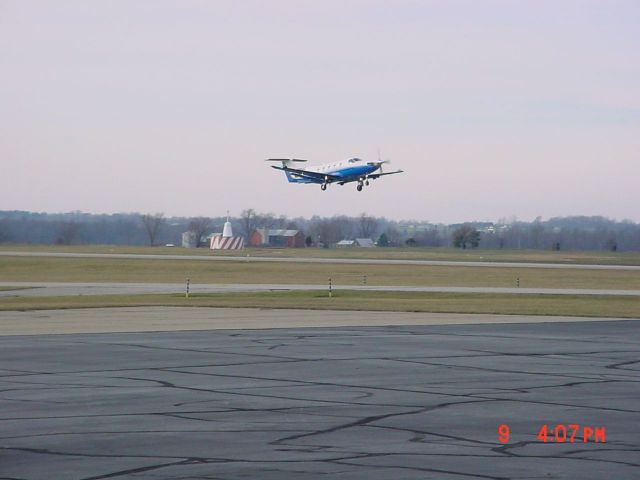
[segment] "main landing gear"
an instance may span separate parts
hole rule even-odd
[[[324,191],[326,190],[327,186],[327,185],[328,184],[325,183],[321,184],[321,190]]]
[[[368,178],[366,178],[358,180],[357,189],[357,191],[362,191],[364,185],[369,186],[370,183]]]

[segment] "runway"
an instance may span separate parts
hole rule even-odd
[[[537,323],[297,328],[16,336],[0,336],[0,477],[38,480],[55,478],[92,479],[258,478],[427,479],[636,478],[640,440],[639,320],[567,323],[555,317]],[[568,428],[568,437],[551,433],[546,444],[537,436],[544,424],[559,432]],[[187,322],[183,312],[168,311],[176,326]],[[499,426],[509,427],[509,439],[499,441]],[[133,311],[123,316],[132,324],[136,321]],[[467,324],[478,317],[466,315]]]
[[[0,282],[0,288],[18,287],[13,290],[0,290],[0,297],[35,297],[58,296],[96,295],[170,294],[185,293],[187,284],[165,283],[95,283],[35,282]],[[481,287],[422,286],[385,286],[341,285],[333,283],[332,290],[384,291],[466,293],[509,294],[579,295],[640,296],[640,290],[584,289]],[[327,285],[310,284],[306,285],[296,284],[190,284],[190,294],[221,293],[260,292],[293,290],[300,291],[315,291],[328,289]]]
[[[542,263],[512,262],[488,262],[415,260],[371,259],[314,258],[308,257],[287,258],[271,257],[253,257],[248,254],[244,256],[187,255],[122,254],[76,253],[44,252],[29,252],[1,251],[0,256],[29,257],[93,258],[116,259],[165,260],[214,261],[288,263],[356,264],[387,265],[439,266],[458,267],[527,268],[562,269],[615,270],[631,270],[640,271],[640,266],[634,265],[619,265]]]

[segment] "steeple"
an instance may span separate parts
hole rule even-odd
[[[224,225],[223,229],[223,233],[222,236],[226,238],[229,237],[233,237],[232,227],[230,222],[229,219],[229,211],[227,211],[227,220]]]

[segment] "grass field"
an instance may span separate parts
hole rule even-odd
[[[228,262],[208,262],[189,260],[166,260],[30,257],[0,257],[0,281],[6,282],[19,281],[32,282],[36,281],[85,282],[182,283],[188,278],[194,283],[239,283],[310,284],[325,285],[330,277],[336,285],[362,285],[366,279],[367,285],[501,287],[515,287],[518,277],[522,288],[573,288],[640,290],[640,273],[636,271],[615,270],[547,269],[394,265],[278,263]]]
[[[231,261],[213,262],[184,259],[152,260],[148,259],[27,257],[0,256],[0,282],[89,282],[182,283],[188,278],[194,283],[312,284],[324,288],[330,277],[335,285],[369,285],[491,287],[516,287],[518,278],[521,288],[562,288],[640,290],[640,272],[630,270],[605,270],[530,268],[348,264]],[[196,295],[189,299],[176,295],[101,296],[0,298],[0,310],[13,310],[154,305],[364,310],[590,316],[640,318],[640,300],[636,297],[604,296],[572,296],[340,291],[332,299],[328,299],[325,292],[304,292],[243,293]],[[571,254],[554,252],[492,252],[489,259],[479,251],[459,252],[446,249],[423,250],[385,249],[336,250],[314,249],[292,250],[250,250],[242,253],[257,256],[283,256],[350,258],[383,258],[557,262],[635,264],[638,254],[624,256],[604,252]],[[177,248],[54,247],[28,247],[4,246],[3,250],[75,252],[84,253],[159,253],[189,255],[210,255],[209,251]]]
[[[400,311],[417,312],[468,313],[540,315],[630,318],[640,318],[640,302],[637,297],[531,295],[386,292],[341,291],[329,298],[326,291],[279,291],[256,293],[207,294],[192,295],[188,300],[184,295],[130,295],[19,298],[4,298],[0,304],[0,310],[35,310],[111,307],[160,306],[270,308],[332,310]]]
[[[293,249],[269,249],[249,248],[242,251],[222,251],[212,252],[206,248],[192,249],[177,247],[136,247],[87,245],[67,246],[45,245],[20,245],[4,244],[0,246],[0,251],[61,252],[115,254],[119,253],[185,255],[243,256],[295,258],[305,257],[310,258],[392,259],[403,260],[481,261],[502,262],[558,263],[571,264],[640,265],[640,252],[578,251],[520,250],[463,250],[451,248],[377,248],[331,249],[315,248]]]

